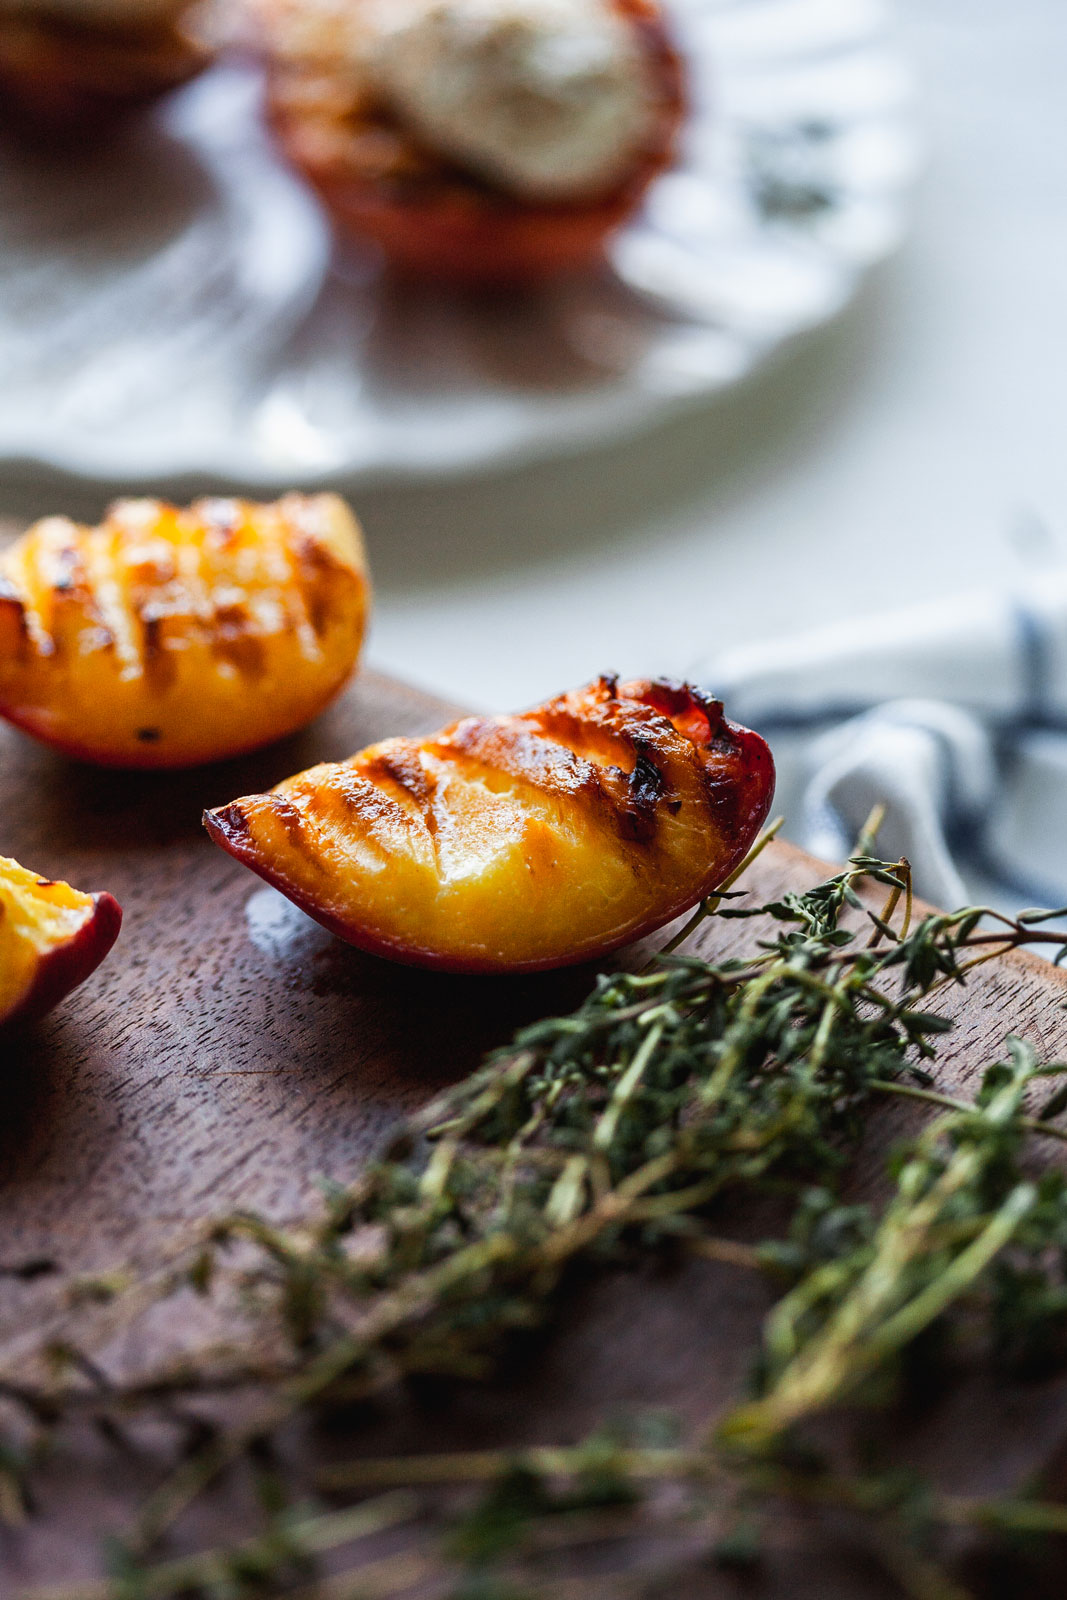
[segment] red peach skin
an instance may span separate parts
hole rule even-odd
[[[94,972],[111,950],[120,932],[122,909],[110,894],[85,895],[64,883],[41,879],[12,861],[0,857],[0,1033],[39,1021]]]

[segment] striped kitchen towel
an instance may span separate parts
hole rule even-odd
[[[726,702],[729,716],[756,727],[773,745],[780,768],[779,802],[789,836],[821,857],[843,859],[876,801],[889,808],[878,846],[887,856],[908,855],[920,895],[947,908],[980,901],[1012,912],[1026,905],[1067,905],[1067,568],[1028,576],[1009,593],[977,591],[768,643],[736,649],[700,664],[697,677]]]

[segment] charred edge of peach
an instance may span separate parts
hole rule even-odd
[[[734,826],[738,835],[738,842],[717,876],[717,881],[706,889],[700,898],[706,898],[741,864],[767,820],[775,796],[776,774],[772,752],[762,737],[743,726],[726,721],[725,726],[736,743],[741,762],[741,777],[733,782],[743,790],[748,802],[743,812],[739,796],[733,808]]]
[[[763,736],[725,717],[723,702],[705,691],[679,680],[660,678],[651,681],[645,690],[633,696],[669,719],[676,730],[701,750],[711,749],[725,743],[736,760],[736,771],[730,774],[729,793],[737,803],[731,807],[734,828],[757,829],[765,820],[773,801],[776,777],[773,755]],[[744,796],[750,797],[751,809],[741,812]],[[600,680],[609,683],[613,695],[617,690],[617,679]],[[708,798],[718,801],[713,784]],[[636,691],[639,685],[623,685]]]
[[[0,1025],[0,1031],[28,1026],[42,1019],[91,976],[108,956],[117,941],[123,921],[123,909],[109,892],[92,895],[93,910],[72,940],[42,957],[37,975],[27,995]]]
[[[624,694],[621,698],[630,698],[651,708],[667,718],[678,732],[699,748],[709,744],[726,721],[723,702],[684,681],[662,677],[641,684],[635,681],[622,687],[636,691],[631,695]],[[619,698],[619,675],[607,674],[599,680],[607,689],[610,698]],[[727,722],[728,727],[736,726]]]
[[[213,841],[231,853],[237,855],[243,847],[251,845],[251,832],[246,813],[240,802],[233,802],[223,807],[205,810],[202,816],[202,822]]]
[[[721,876],[728,876],[743,859],[768,816],[774,797],[776,778],[773,756],[765,741],[757,734],[724,718],[719,732],[713,741],[728,740],[731,759],[729,771],[718,781],[712,771],[705,767],[705,792],[707,801],[723,834],[737,836],[738,844]]]

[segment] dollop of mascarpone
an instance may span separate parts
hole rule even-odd
[[[552,203],[606,192],[625,177],[649,137],[655,113],[655,88],[649,63],[634,28],[605,0],[368,0],[358,48],[362,70],[399,117],[431,147],[481,177],[526,200]]]

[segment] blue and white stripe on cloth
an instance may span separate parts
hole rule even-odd
[[[889,808],[879,847],[912,860],[918,893],[944,907],[985,899],[1004,909],[1067,904],[1067,569],[1029,579],[1010,593],[980,591],[729,652],[701,664],[698,678],[725,701],[729,716],[758,728],[773,746],[780,769],[779,802],[790,837],[822,857],[842,859],[875,802]]]

